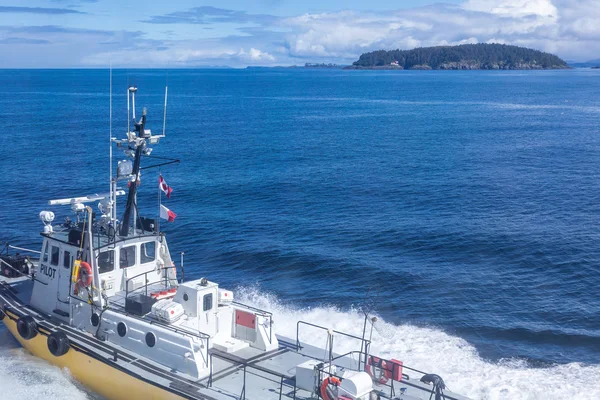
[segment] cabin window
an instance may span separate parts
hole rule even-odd
[[[136,264],[135,257],[136,250],[136,246],[129,246],[127,247],[121,248],[120,253],[120,266],[121,268],[125,268],[133,266]]]
[[[72,265],[71,256],[69,251],[64,251],[63,256],[63,267],[68,268]]]
[[[48,260],[48,247],[49,247],[47,242],[46,242],[43,255],[43,262],[47,262]]]
[[[156,256],[155,255],[155,242],[153,241],[151,242],[147,242],[142,244],[141,247],[140,262],[142,263],[146,263],[154,261]]]
[[[211,309],[212,309],[213,297],[213,293],[204,295],[203,300],[203,311],[207,311]]]
[[[52,246],[51,253],[51,265],[58,266],[59,262],[59,258],[60,250],[58,247],[54,246]]]
[[[108,250],[99,253],[98,261],[99,273],[103,273],[110,272],[114,270],[114,250]]]

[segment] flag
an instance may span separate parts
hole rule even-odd
[[[164,219],[168,220],[168,222],[173,222],[175,219],[177,215],[166,207],[162,205],[160,207],[160,217]]]
[[[159,188],[165,193],[167,198],[169,199],[171,194],[173,190],[172,188],[168,186],[162,175],[159,175]]]

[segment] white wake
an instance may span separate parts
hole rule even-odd
[[[393,325],[379,319],[379,330],[385,337],[374,331],[371,353],[387,358],[396,358],[413,368],[442,376],[450,390],[474,399],[489,400],[532,400],[559,399],[600,400],[600,365],[585,366],[578,363],[573,363],[545,368],[531,368],[523,361],[507,360],[497,363],[492,363],[480,358],[475,348],[462,339],[447,334],[440,330],[406,325]],[[328,327],[340,331],[362,336],[363,316],[360,311],[342,311],[333,307],[321,307],[306,309],[299,309],[284,305],[275,297],[263,293],[255,288],[246,288],[237,291],[240,301],[274,312],[275,331],[290,338],[296,339],[296,323],[299,319]],[[335,337],[334,351],[341,353],[360,349],[355,341]],[[325,346],[324,335],[303,335],[301,330],[300,340],[306,342],[321,346]]]

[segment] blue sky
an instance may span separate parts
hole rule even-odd
[[[597,0],[447,0],[440,2],[421,0],[396,1],[390,0],[305,0],[211,1],[173,0],[169,1],[125,0],[3,0],[0,4],[0,68],[105,67],[111,63],[117,67],[187,67],[213,65],[240,67],[248,65],[301,65],[307,62],[332,62],[350,64],[363,52],[380,49],[407,49],[422,46],[496,42],[531,47],[557,54],[565,59],[581,61],[600,57],[600,8]]]

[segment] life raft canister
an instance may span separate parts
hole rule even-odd
[[[93,277],[91,267],[87,262],[81,261],[79,269],[78,274],[77,284],[82,287],[88,287],[91,285]]]
[[[367,363],[365,367],[365,371],[371,376],[372,380],[380,384],[385,384],[389,381],[387,370],[387,366],[386,361],[378,357],[373,356],[369,356]]]
[[[335,400],[339,397],[329,388],[330,384],[336,387],[341,384],[341,381],[338,377],[331,376],[324,379],[320,386],[320,393],[321,397],[325,400]]]

